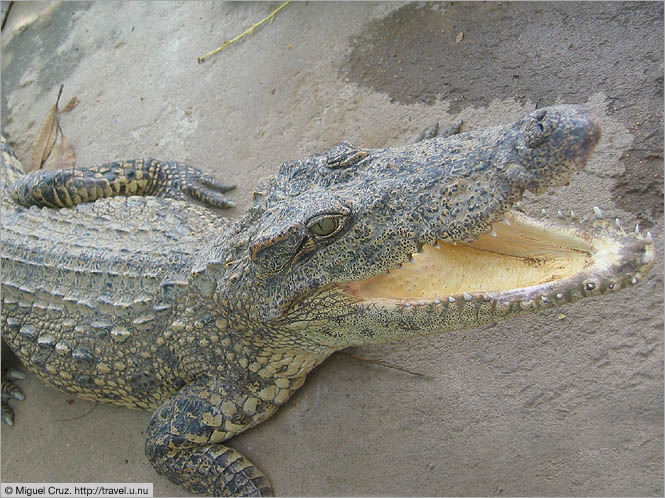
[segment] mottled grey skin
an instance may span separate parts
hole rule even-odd
[[[332,283],[362,279],[385,272],[406,261],[425,244],[433,245],[437,241],[467,241],[489,231],[492,223],[502,219],[505,212],[528,190],[537,193],[568,182],[572,174],[583,166],[600,136],[600,128],[594,116],[580,108],[562,106],[535,111],[512,125],[495,127],[388,149],[367,150],[343,167],[339,166],[339,155],[353,157],[354,146],[343,144],[327,154],[285,163],[263,197],[238,226],[250,239],[250,258],[231,273],[232,277],[263,281],[269,299],[260,300],[250,312],[271,320],[287,319],[291,324],[298,312],[310,318],[319,306],[301,298]],[[306,228],[319,216],[332,214],[339,217],[343,227],[333,237],[313,238]],[[349,330],[339,346],[366,343],[375,333],[365,335],[362,330]],[[325,332],[332,344],[340,319],[332,320],[327,310],[324,320],[332,330]],[[240,258],[247,250],[237,243],[232,258]],[[237,236],[229,232],[227,242],[218,246],[228,247]],[[245,285],[229,285],[229,288],[246,289]],[[243,296],[228,296],[239,303]],[[342,309],[354,303],[341,303]],[[349,340],[359,334],[357,342]]]
[[[158,472],[192,491],[211,495],[270,494],[269,482],[249,460],[221,442],[268,419],[304,383],[307,373],[334,352],[347,346],[392,340],[473,326],[625,286],[624,279],[641,277],[645,247],[652,242],[633,237],[617,238],[627,258],[590,288],[588,279],[533,307],[523,298],[501,301],[497,296],[465,294],[421,302],[404,299],[377,302],[356,296],[347,285],[399,267],[429,243],[470,241],[487,232],[528,189],[536,194],[568,182],[572,174],[584,166],[601,134],[597,119],[582,107],[560,106],[535,111],[514,123],[382,150],[363,150],[344,142],[327,153],[283,164],[278,174],[257,189],[253,208],[235,224],[191,200],[207,202],[219,185],[203,179],[200,171],[173,163],[148,163],[167,172],[157,176],[155,191],[166,197],[101,197],[148,192],[130,183],[144,179],[135,162],[115,163],[67,176],[62,173],[34,173],[24,178],[6,153],[4,174],[8,196],[3,194],[2,265],[2,336],[27,367],[51,385],[80,397],[155,411],[146,433],[146,453]],[[54,209],[40,206],[75,205],[74,208]]]

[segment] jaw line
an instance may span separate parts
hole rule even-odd
[[[503,221],[493,224],[492,231],[471,242],[451,243],[440,241],[434,246],[426,245],[408,261],[384,274],[374,276],[365,280],[340,283],[339,287],[360,304],[395,307],[400,306],[445,305],[456,302],[491,301],[508,305],[517,302],[527,306],[537,300],[542,306],[568,302],[578,298],[617,290],[637,282],[653,260],[653,244],[649,237],[629,236],[618,229],[611,229],[605,220],[590,228],[577,225],[564,225],[532,219],[520,213],[508,211]]]

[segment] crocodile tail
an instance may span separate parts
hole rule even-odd
[[[0,190],[4,191],[16,181],[24,175],[25,171],[22,165],[11,148],[7,143],[6,138],[2,135],[0,145],[0,150],[2,154],[2,166],[0,169]]]

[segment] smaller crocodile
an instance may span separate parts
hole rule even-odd
[[[3,145],[2,336],[28,368],[55,388],[89,399],[153,411],[146,433],[146,454],[158,472],[193,492],[214,495],[266,495],[272,492],[268,480],[247,458],[223,442],[269,418],[304,382],[308,373],[334,352],[349,346],[385,342],[476,326],[628,288],[642,279],[655,259],[651,234],[629,233],[605,220],[598,208],[592,225],[533,219],[512,209],[526,190],[538,194],[565,184],[585,165],[601,135],[599,119],[581,106],[555,106],[534,111],[516,122],[385,149],[361,149],[345,141],[328,152],[283,164],[278,174],[259,185],[252,208],[237,222],[228,221],[210,207],[228,207],[227,188],[192,166],[149,159],[116,162],[85,169],[25,174],[10,150]]]

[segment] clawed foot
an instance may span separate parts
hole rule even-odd
[[[164,195],[185,200],[189,199],[193,199],[209,206],[225,209],[233,207],[237,204],[221,194],[236,188],[236,185],[226,185],[221,183],[210,175],[196,168],[181,163],[171,162],[164,162],[163,166],[168,179]]]
[[[416,143],[436,137],[446,138],[457,134],[460,132],[463,122],[461,120],[439,133],[439,124],[438,122],[421,131],[415,138],[412,143]]]
[[[10,426],[14,424],[14,412],[9,403],[10,400],[23,400],[24,396],[22,390],[12,381],[17,380],[23,380],[26,376],[24,373],[12,368],[5,368],[2,372],[1,397],[1,404],[2,418],[3,422]]]

